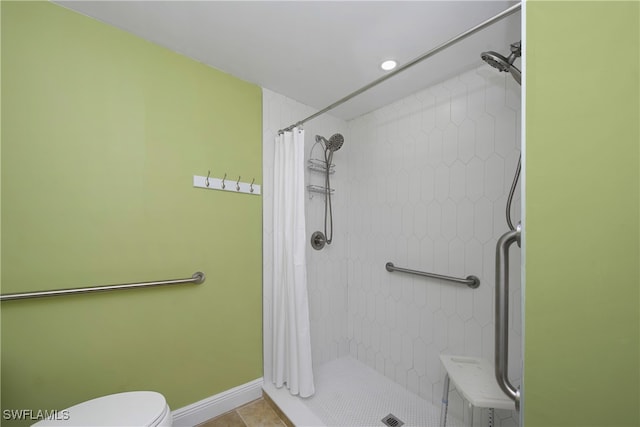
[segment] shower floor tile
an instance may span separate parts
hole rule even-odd
[[[373,369],[351,358],[342,358],[325,363],[314,372],[316,392],[313,397],[299,400],[326,426],[385,426],[381,420],[391,413],[407,426],[435,427],[439,426],[440,408],[435,406],[382,375]],[[452,417],[447,418],[447,427],[462,427],[462,423]],[[273,399],[278,404],[278,398]]]

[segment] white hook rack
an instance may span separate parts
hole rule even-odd
[[[226,191],[236,193],[243,193],[255,195],[261,195],[261,186],[252,182],[241,182],[238,180],[228,176],[222,179],[203,176],[193,176],[193,187],[215,190]]]

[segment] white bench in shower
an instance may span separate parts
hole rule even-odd
[[[440,355],[440,359],[446,372],[442,400],[440,427],[446,427],[449,387],[450,380],[468,403],[469,413],[469,425],[473,427],[473,407],[496,409],[515,410],[515,403],[500,389],[495,378],[494,367],[485,359],[462,356]]]

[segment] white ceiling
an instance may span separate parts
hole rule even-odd
[[[401,65],[507,8],[516,2],[508,1],[179,1],[55,1],[59,4],[117,27],[242,79],[256,84],[318,109],[323,108],[385,74],[379,67],[383,59],[393,58]],[[493,50],[508,56],[510,43],[520,40],[520,11],[446,50],[403,72],[335,109],[330,114],[349,120],[481,64],[480,53],[486,50]]]

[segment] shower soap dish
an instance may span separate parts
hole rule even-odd
[[[327,188],[322,186],[314,185],[307,185],[307,188],[309,192],[321,193],[324,194],[327,192]],[[332,195],[335,191],[335,189],[331,188],[329,188],[329,191]]]
[[[327,169],[325,161],[318,159],[309,159],[308,162],[307,168],[310,170],[319,172],[326,173]],[[335,164],[331,163],[329,167],[329,174],[331,174],[335,173]]]

